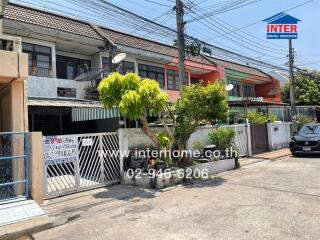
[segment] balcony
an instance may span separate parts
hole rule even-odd
[[[20,38],[5,36],[0,34],[0,83],[5,83],[9,82],[13,80],[22,81],[28,78],[28,56],[21,52],[21,48],[18,46],[21,46],[21,42]]]
[[[54,98],[63,98],[67,97],[71,98],[84,99],[85,97],[85,89],[90,86],[91,86],[91,82],[84,82],[65,79],[51,78],[47,77],[29,76],[28,83],[28,97]]]

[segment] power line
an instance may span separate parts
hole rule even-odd
[[[226,2],[223,6],[219,8],[219,6],[217,9],[210,12],[204,13],[196,18],[191,19],[186,22],[189,23],[203,19],[214,15],[219,14],[233,10],[241,8],[245,6],[258,2],[262,0],[236,0],[234,1],[230,1],[230,3]],[[206,9],[210,8],[211,7],[207,6]]]
[[[108,17],[108,21],[112,17],[116,21],[121,21],[125,24],[129,24],[136,27],[147,23],[147,27],[143,27],[141,31],[148,31],[157,29],[156,33],[164,38],[169,39],[174,39],[177,32],[176,30],[163,25],[139,15],[131,12],[118,6],[104,0],[92,1],[77,0],[72,3],[76,2],[82,6],[84,6],[92,12],[102,14]],[[249,57],[243,55],[235,52],[230,51],[198,39],[192,36],[185,34],[186,39],[190,41],[197,41],[203,45],[211,49],[214,55],[219,56],[223,58],[229,59],[233,59],[240,62],[244,62],[250,64],[251,67],[256,65],[260,67],[266,67],[273,68],[281,70],[286,71],[286,69],[266,62]]]
[[[234,39],[236,39],[244,42],[248,44],[245,46],[244,47],[250,50],[261,54],[265,54],[271,56],[269,53],[264,53],[260,51],[253,49],[255,48],[278,54],[283,54],[283,51],[280,52],[279,50],[271,48],[262,44],[249,40],[251,39],[245,38],[244,37],[245,40],[233,35],[232,38],[225,36],[223,37],[225,38],[240,45],[240,43]],[[202,24],[210,29],[215,32],[218,31],[222,32],[226,32],[223,28],[224,26],[220,23],[214,19],[211,19],[215,22],[213,23],[210,22],[206,19],[202,19],[201,21],[207,22]],[[198,14],[194,11],[190,9],[191,12],[198,16]],[[213,24],[215,28],[214,28],[210,25]],[[201,12],[198,8],[195,9]]]
[[[144,0],[144,1],[152,3],[158,5],[162,6],[169,7],[171,8],[172,6],[161,3],[155,1],[149,0]]]
[[[242,27],[238,28],[235,29],[227,33],[226,34],[226,35],[232,33],[239,31],[246,28],[250,27],[259,23],[263,21],[264,20],[259,20],[257,21]],[[300,7],[305,5],[311,2],[316,1],[314,0],[309,0],[307,1],[292,7],[281,12],[285,12],[284,13]],[[209,38],[208,40],[210,40]]]

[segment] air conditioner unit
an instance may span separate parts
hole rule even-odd
[[[22,53],[22,45],[21,38],[19,37],[4,35],[0,34],[0,50],[10,51],[19,52],[17,53]]]

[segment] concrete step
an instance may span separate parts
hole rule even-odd
[[[33,233],[51,227],[52,223],[51,219],[46,213],[37,203],[32,200],[21,200],[23,201],[10,202],[0,205],[0,239],[15,239],[21,236]]]

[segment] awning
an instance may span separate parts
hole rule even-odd
[[[103,108],[93,108],[81,107],[83,108],[75,107],[77,108],[72,108],[72,121],[74,122],[83,121],[94,120],[105,119],[114,118],[118,118],[120,117],[120,113],[118,108],[114,107],[111,109],[107,110]]]
[[[278,102],[274,102],[262,101],[246,100],[242,101],[228,101],[228,105],[231,106],[287,106],[289,105],[284,103]]]
[[[71,108],[72,114],[72,122],[79,121],[83,121],[94,120],[114,118],[119,118],[120,114],[118,108],[114,107],[108,110],[104,109],[102,104],[98,101],[78,100],[74,100],[50,99],[28,99],[28,106],[43,107],[66,107]]]
[[[72,117],[72,121],[74,122],[105,119],[116,118],[120,118],[120,113],[118,108],[114,107],[110,109],[104,109],[102,104],[98,101],[80,100],[74,99],[76,100],[65,99],[67,100],[57,99],[28,99],[28,106],[39,107],[58,107],[71,108]],[[149,117],[157,117],[150,108],[146,115]]]
[[[103,108],[103,106],[100,102],[96,101],[83,100],[79,100],[75,99],[76,100],[66,99],[47,99],[37,98],[35,99],[28,99],[28,106],[34,106],[53,107],[78,107],[83,108],[81,107],[96,108]]]

